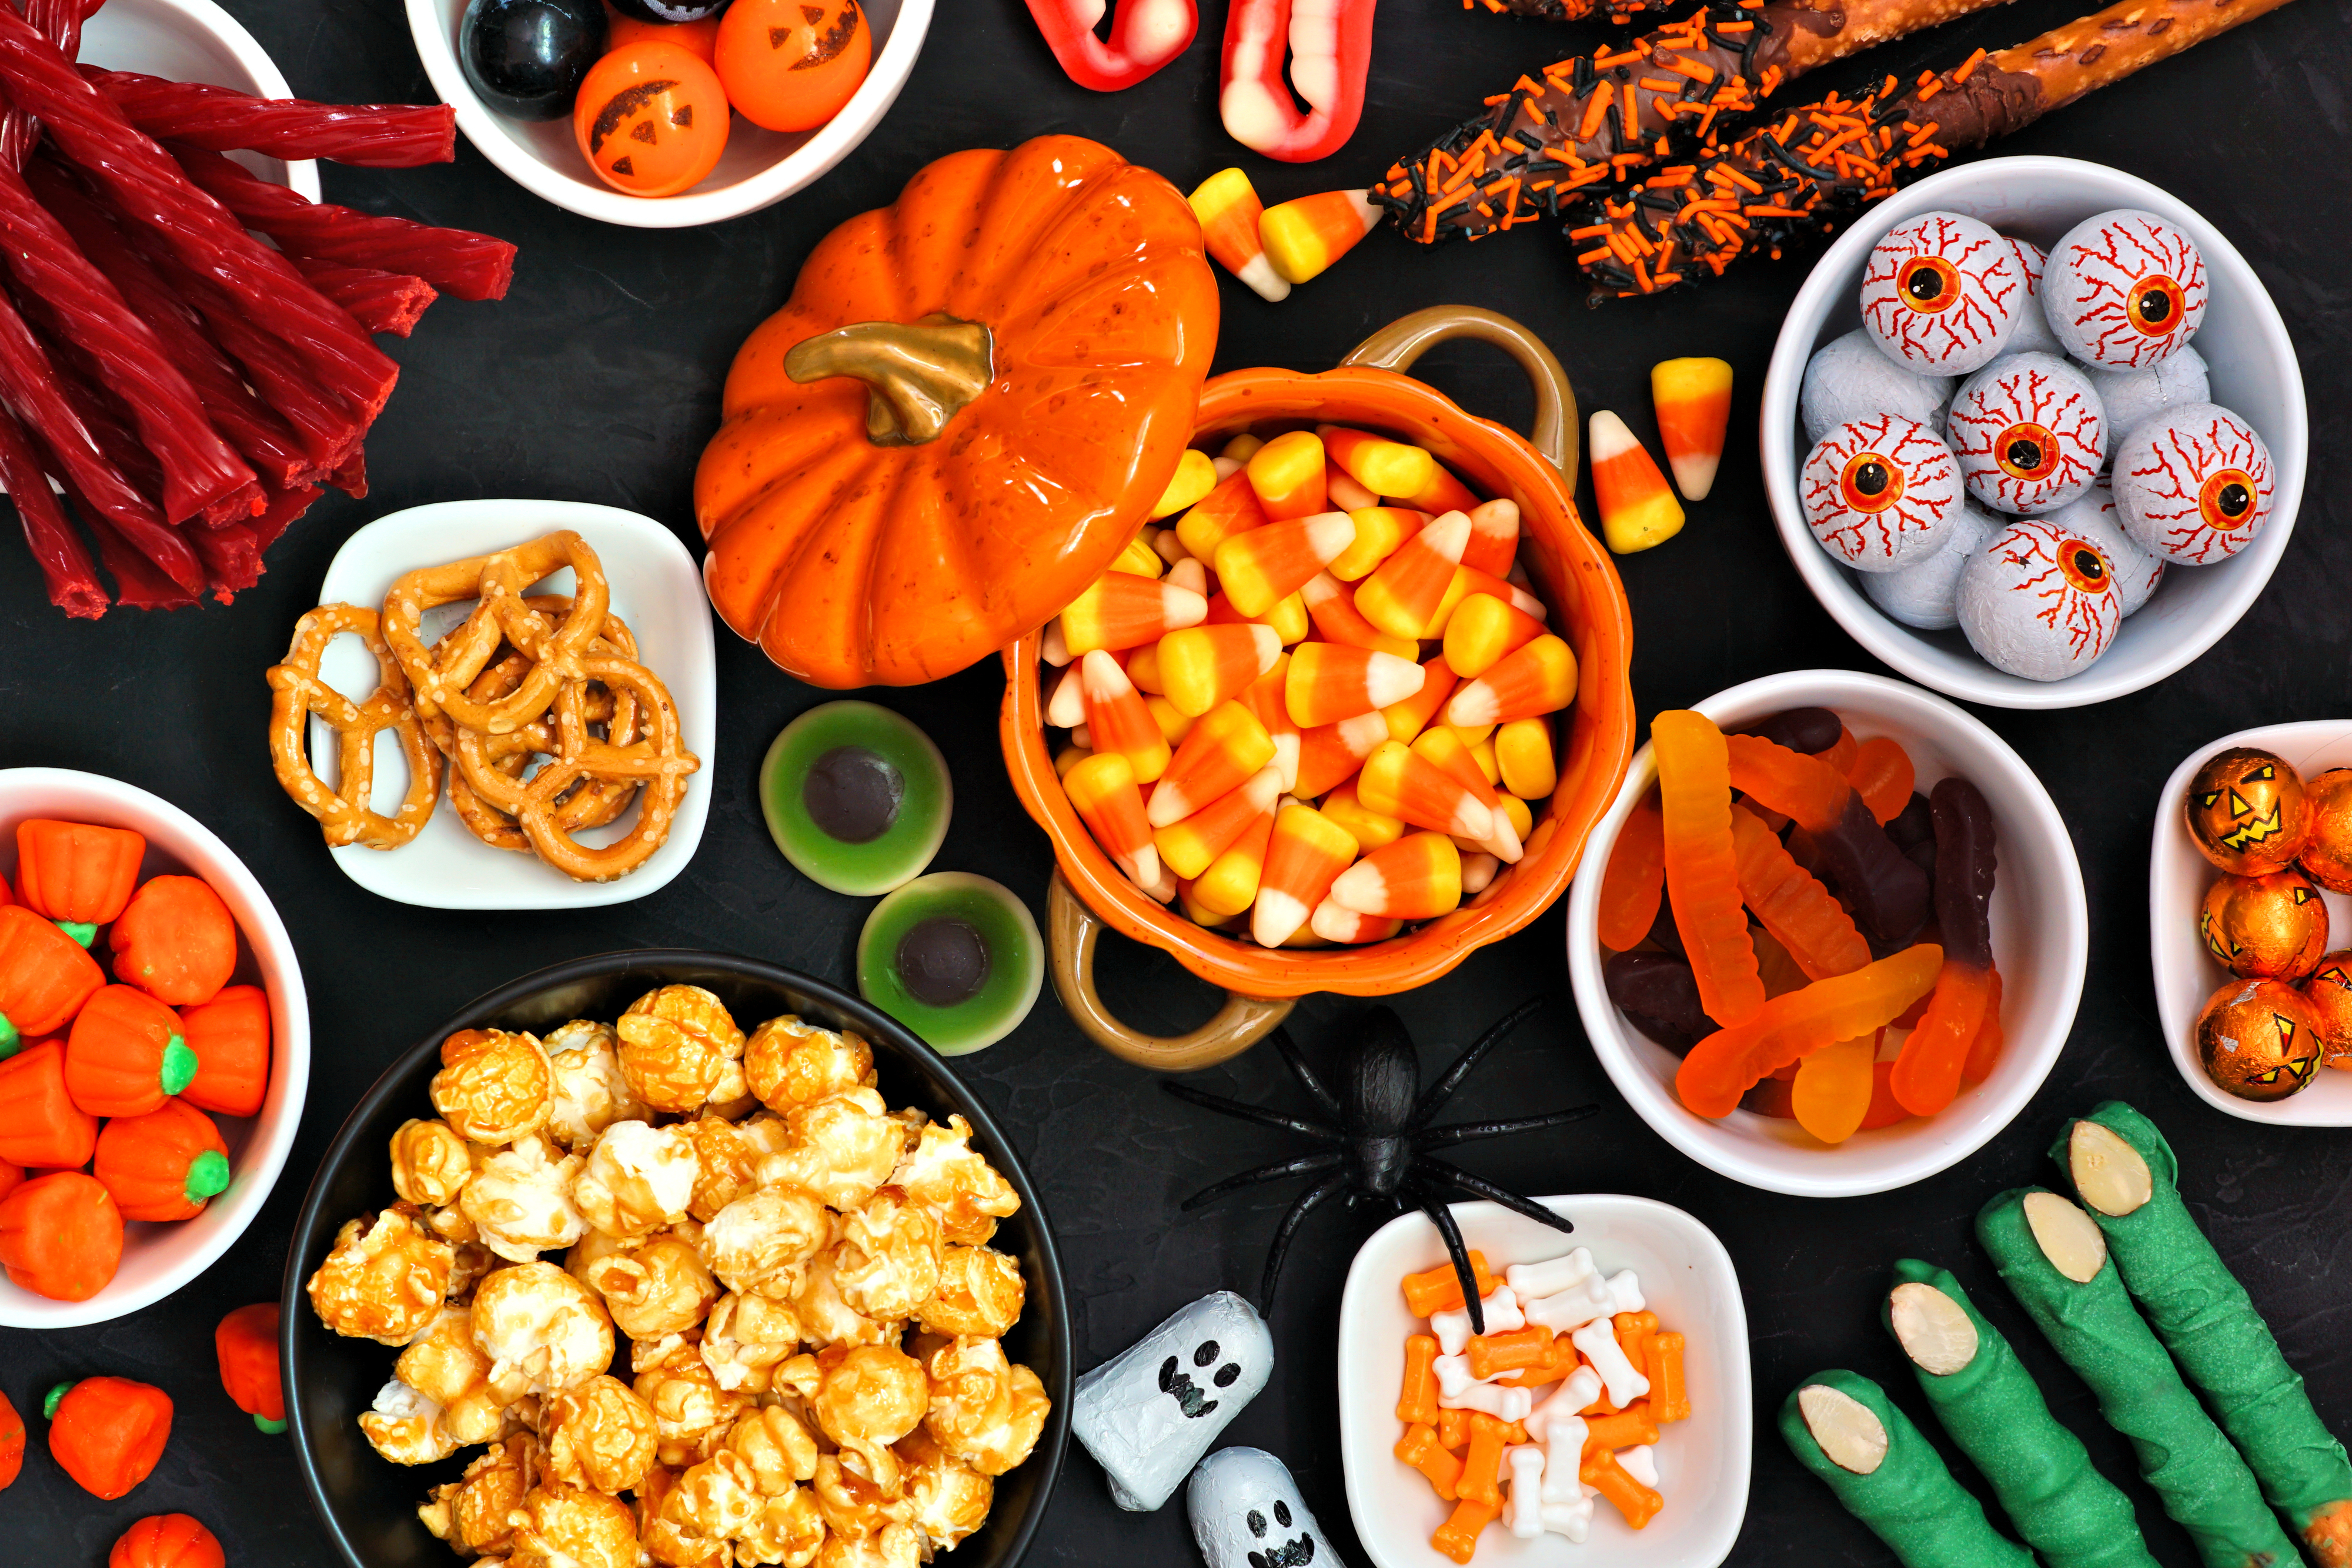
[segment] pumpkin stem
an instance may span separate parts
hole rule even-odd
[[[934,313],[910,324],[885,321],[857,323],[803,341],[787,353],[783,368],[793,382],[804,383],[845,374],[868,384],[867,434],[874,445],[891,446],[921,444],[938,438],[956,414],[982,393],[992,380],[992,338],[988,327]]]

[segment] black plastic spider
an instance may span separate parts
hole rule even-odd
[[[1272,1242],[1261,1287],[1262,1309],[1271,1317],[1279,1272],[1291,1240],[1309,1211],[1345,1187],[1349,1203],[1378,1202],[1420,1208],[1437,1227],[1461,1282],[1475,1333],[1485,1331],[1475,1281],[1459,1229],[1441,1196],[1448,1187],[1483,1197],[1564,1233],[1574,1228],[1566,1218],[1426,1153],[1435,1147],[1571,1124],[1598,1112],[1594,1104],[1523,1119],[1431,1127],[1426,1124],[1489,1051],[1547,999],[1541,995],[1520,1005],[1476,1040],[1427,1091],[1420,1091],[1417,1051],[1394,1011],[1381,1006],[1367,1014],[1341,1054],[1342,1095],[1335,1095],[1318,1078],[1285,1031],[1277,1028],[1269,1039],[1309,1096],[1337,1124],[1286,1115],[1202,1092],[1181,1082],[1163,1082],[1168,1093],[1216,1113],[1297,1133],[1335,1148],[1237,1174],[1195,1194],[1181,1206],[1188,1213],[1239,1188],[1297,1176],[1334,1172],[1301,1196],[1284,1216]]]

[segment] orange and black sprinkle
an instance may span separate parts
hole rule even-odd
[[[1556,21],[1580,21],[1595,15],[1604,15],[1620,25],[1636,16],[1669,9],[1680,0],[1462,0],[1463,9]]]

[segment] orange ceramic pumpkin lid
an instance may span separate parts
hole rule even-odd
[[[725,384],[722,427],[705,452],[696,477],[696,516],[709,546],[705,581],[719,617],[799,680],[827,687],[917,684],[946,676],[1042,625],[1107,569],[1166,487],[1186,444],[1215,341],[1219,301],[1196,218],[1175,186],[1089,140],[1048,135],[1011,150],[957,152],[921,170],[893,205],[850,219],[817,246],[785,307],[758,328],[739,351]]]

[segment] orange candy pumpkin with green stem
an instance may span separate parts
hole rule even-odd
[[[1187,445],[1216,335],[1219,299],[1195,216],[1176,187],[1090,141],[1047,135],[1012,150],[956,152],[919,172],[895,205],[855,217],[823,240],[802,270],[791,301],[743,343],[725,383],[722,427],[704,453],[694,485],[697,518],[709,546],[705,582],[719,616],[799,680],[833,688],[940,679],[1045,623],[1111,565],[1166,488]]]
[[[27,1175],[22,1166],[5,1161],[0,1161],[0,1199],[4,1199],[24,1183]]]
[[[253,1416],[257,1427],[268,1434],[282,1432],[287,1427],[278,1350],[280,1307],[276,1301],[264,1301],[236,1309],[222,1319],[215,1331],[215,1344],[223,1386],[234,1404]]]
[[[103,1117],[133,1117],[148,1113],[187,1087],[196,1075],[199,1057],[184,1040],[180,1016],[142,989],[120,984],[102,988],[82,1007],[68,1039],[65,1067],[67,1086],[76,1104],[92,1114]]]
[[[58,925],[86,949],[95,938],[97,928],[116,920],[133,895],[147,843],[142,835],[131,830],[37,818],[17,824],[18,877],[23,904]]]
[[[123,1238],[123,1218],[103,1184],[80,1171],[58,1171],[26,1182],[0,1202],[0,1263],[11,1283],[53,1301],[79,1301],[94,1296],[111,1281],[120,1263]]]
[[[181,1009],[182,1035],[198,1061],[194,1079],[178,1093],[188,1103],[208,1112],[235,1116],[257,1115],[266,1099],[271,1066],[271,1026],[268,998],[260,987],[236,985],[225,988],[210,1002]]]
[[[152,1113],[108,1120],[98,1135],[92,1172],[112,1196],[124,1219],[149,1221],[173,1221],[192,1218],[202,1212],[206,1203],[227,1187],[232,1175],[226,1145],[209,1115],[178,1099],[169,1099]]]
[[[0,1490],[5,1490],[15,1481],[20,1472],[26,1444],[26,1429],[21,1416],[5,1394],[0,1394]]]
[[[65,1072],[66,1040],[37,1040],[7,1061],[0,1061],[0,1160],[22,1166],[47,1169],[74,1169],[92,1158],[100,1120],[73,1103]]]
[[[54,1033],[73,1019],[87,999],[104,984],[104,975],[89,953],[56,925],[20,904],[0,907],[0,1058],[14,1054],[26,1040]]]
[[[134,1522],[114,1544],[108,1558],[107,1568],[225,1568],[226,1557],[220,1542],[205,1526],[189,1515],[176,1513],[146,1517]]]
[[[200,878],[163,874],[151,879],[139,888],[109,933],[116,977],[174,1007],[210,1001],[228,983],[236,963],[236,926],[220,895]]]
[[[44,1413],[51,1423],[47,1439],[52,1456],[75,1481],[101,1500],[117,1500],[144,1480],[159,1462],[169,1437],[173,1410],[169,1396],[154,1386],[119,1377],[99,1376],[52,1387],[44,1403]]]

